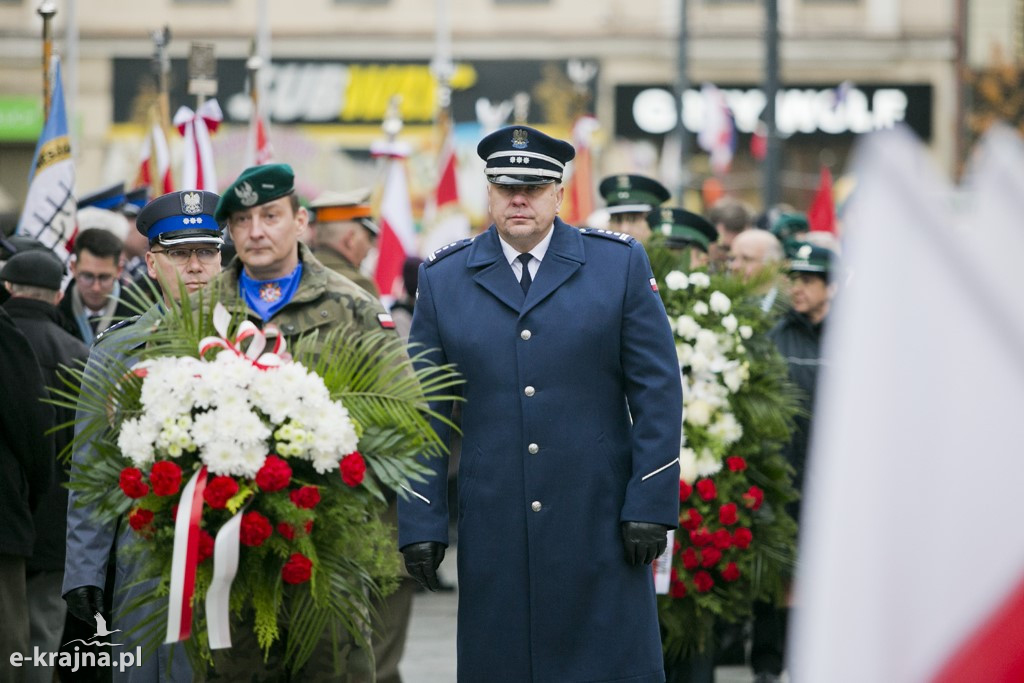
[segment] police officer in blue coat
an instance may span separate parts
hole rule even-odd
[[[483,235],[437,250],[421,268],[410,342],[428,350],[432,363],[454,363],[464,377],[462,419],[463,441],[458,485],[459,681],[571,682],[623,681],[653,683],[664,680],[651,562],[665,548],[666,530],[677,525],[682,395],[672,334],[642,245],[625,234],[571,227],[555,217],[563,199],[562,176],[574,147],[524,125],[494,131],[479,143],[478,154],[485,160],[492,225]],[[399,544],[411,575],[430,589],[439,586],[436,571],[448,542],[445,457],[426,460],[434,475],[425,482],[410,482],[399,507]],[[434,427],[447,443],[450,430],[438,420]],[[446,415],[452,406],[433,406]]]

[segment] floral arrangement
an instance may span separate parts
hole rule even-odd
[[[293,359],[272,324],[261,330],[244,321],[231,337],[232,316],[219,304],[211,312],[200,302],[198,311],[170,310],[142,349],[110,349],[103,378],[81,373],[86,392],[64,396],[77,402],[86,422],[78,438],[89,440],[96,455],[89,467],[78,468],[72,484],[84,503],[94,505],[101,518],[125,517],[140,541],[133,545],[144,565],[143,577],[160,577],[160,588],[133,607],[155,601],[159,618],[151,619],[142,638],[152,643],[182,639],[196,667],[210,660],[210,649],[230,646],[229,613],[243,614],[265,652],[283,634],[287,664],[295,670],[307,660],[327,619],[336,619],[359,639],[370,596],[391,590],[399,569],[393,531],[378,519],[386,506],[385,491],[398,491],[407,480],[420,478],[427,472],[416,456],[438,454],[443,446],[429,427],[429,404],[459,381],[451,367],[413,367],[397,336],[347,329],[300,341]],[[221,568],[237,564],[237,573],[225,583]],[[279,625],[287,614],[288,629]]]
[[[716,622],[737,622],[748,616],[755,600],[781,600],[795,556],[796,525],[784,507],[797,497],[791,483],[791,469],[778,452],[787,440],[797,408],[795,389],[788,383],[785,363],[767,337],[773,319],[761,309],[757,289],[768,282],[769,272],[749,283],[726,275],[710,275],[705,271],[683,272],[674,251],[651,246],[651,261],[675,336],[684,382],[683,442],[680,449],[680,525],[675,534],[669,593],[658,598],[665,651],[673,659],[704,650],[712,638]]]

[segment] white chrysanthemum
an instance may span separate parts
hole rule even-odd
[[[225,476],[236,475],[239,463],[238,450],[237,444],[225,439],[218,439],[207,444],[202,451],[202,460],[212,476]]]
[[[680,461],[680,479],[692,485],[697,477],[696,453],[691,449],[683,446],[680,450],[679,463]]]
[[[722,461],[716,458],[709,448],[704,448],[696,461],[696,469],[698,476],[705,477],[711,476],[719,472],[722,468]]]
[[[691,340],[695,338],[701,329],[700,325],[689,315],[681,315],[676,320],[676,328],[678,335],[684,339]]]
[[[694,398],[684,407],[684,421],[695,426],[706,426],[710,421],[712,410],[711,406],[704,400],[699,398]]]
[[[703,301],[697,301],[693,306],[693,312],[697,315],[707,315],[709,311],[709,308],[707,303]]]
[[[123,423],[117,440],[118,447],[122,454],[127,457],[138,467],[146,467],[155,460],[155,454],[153,445],[157,431],[157,426],[144,417],[127,420]]]
[[[689,280],[686,274],[679,271],[670,271],[665,278],[665,285],[671,290],[682,290],[687,288],[689,284]]]
[[[677,357],[680,365],[685,367],[689,365],[694,351],[692,346],[684,343],[677,344]]]
[[[694,272],[689,275],[689,283],[696,288],[701,289],[709,287],[711,283],[710,277],[706,273],[698,272]]]
[[[698,374],[706,372],[709,370],[710,360],[706,354],[695,350],[689,359],[689,364],[693,372]]]
[[[722,325],[725,330],[730,333],[734,333],[737,329],[738,325],[738,321],[734,314],[729,314],[722,318]]]
[[[716,354],[719,344],[719,336],[714,331],[707,329],[700,329],[696,334],[694,346],[695,351],[702,353],[710,357]]]
[[[731,301],[727,295],[719,291],[716,291],[711,294],[709,302],[711,310],[721,315],[727,314],[730,310],[731,306]]]
[[[752,327],[748,325],[741,325],[738,329],[741,337],[745,340],[750,339],[753,333]]]
[[[712,436],[722,441],[725,446],[729,446],[739,440],[742,436],[742,427],[731,412],[721,412],[718,417],[708,428],[708,433]]]

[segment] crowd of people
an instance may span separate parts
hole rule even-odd
[[[654,243],[679,252],[686,269],[758,281],[758,305],[776,321],[770,335],[802,397],[802,409],[784,451],[797,488],[802,487],[823,327],[842,278],[836,235],[811,231],[804,214],[778,206],[759,217],[742,201],[726,196],[701,214],[667,205],[671,194],[658,180],[634,174],[609,175],[598,186],[609,217],[607,225],[571,226],[559,219],[565,169],[576,153],[572,145],[526,126],[507,126],[484,137],[476,150],[485,163],[490,227],[421,259],[409,258],[403,271],[405,293],[386,311],[365,265],[379,235],[367,189],[325,193],[302,205],[291,167],[278,163],[247,168],[220,194],[186,189],[151,199],[117,185],[85,197],[68,269],[50,250],[22,236],[4,237],[0,317],[3,379],[0,502],[8,522],[0,533],[0,611],[6,616],[0,651],[54,652],[99,630],[97,614],[113,626],[115,643],[133,645],[133,629],[150,615],[128,605],[158,584],[158,577],[142,581],[129,548],[138,536],[125,524],[103,524],[67,485],[98,457],[90,440],[74,433],[74,414],[40,400],[68,380],[61,367],[84,367],[83,382],[130,362],[174,302],[201,292],[260,325],[273,322],[290,341],[317,330],[391,328],[419,349],[416,364],[454,365],[464,379],[458,400],[431,405],[434,428],[452,454],[423,461],[433,475],[390,494],[387,513],[407,570],[394,592],[376,601],[367,628],[369,650],[356,638],[320,640],[300,672],[283,672],[284,653],[241,636],[200,672],[175,648],[165,646],[128,671],[55,672],[63,680],[324,680],[397,682],[414,592],[441,588],[438,572],[455,519],[458,542],[458,674],[461,681],[711,681],[709,671],[683,670],[663,658],[651,563],[666,549],[666,533],[679,525],[682,392],[676,345],[646,248]],[[784,668],[786,605],[753,604],[749,662],[758,681],[776,681]],[[5,659],[0,665],[3,680],[54,680],[53,667],[14,668]],[[457,494],[449,505],[449,478],[457,468]],[[70,451],[70,466],[57,458]]]

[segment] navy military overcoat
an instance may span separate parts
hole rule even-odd
[[[433,350],[433,362],[454,363],[464,377],[463,438],[458,485],[458,681],[572,682],[623,681],[650,683],[665,681],[651,566],[631,566],[625,561],[620,533],[621,521],[657,522],[674,528],[678,520],[678,463],[682,407],[681,384],[672,335],[643,247],[627,235],[573,228],[556,218],[552,240],[526,296],[502,252],[495,226],[475,239],[441,249],[421,268],[410,342]],[[446,457],[428,460],[435,475],[426,484],[413,482],[399,508],[399,545],[431,540],[447,544]],[[439,423],[434,426],[445,440],[449,432]]]

